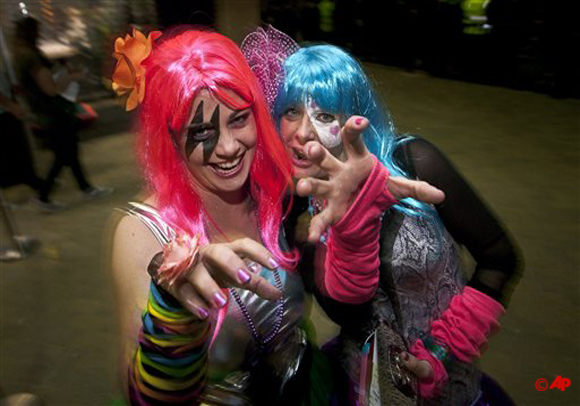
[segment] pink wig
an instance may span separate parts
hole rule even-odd
[[[229,107],[236,110],[251,107],[256,121],[257,137],[256,150],[249,174],[250,193],[257,205],[260,232],[265,245],[286,268],[294,268],[295,254],[281,251],[278,241],[282,218],[282,204],[286,191],[292,187],[291,174],[291,164],[271,119],[267,105],[252,71],[235,43],[222,35],[209,31],[188,30],[174,35],[165,35],[155,43],[151,55],[143,62],[146,72],[146,82],[145,97],[141,108],[140,127],[137,149],[147,183],[157,197],[158,208],[167,222],[191,234],[199,233],[202,243],[208,243],[205,226],[211,220],[193,186],[183,154],[176,149],[177,139],[173,138],[175,134],[181,134],[190,116],[194,99],[202,89],[207,89],[211,94]],[[228,90],[232,91],[244,101],[242,105],[228,96]]]

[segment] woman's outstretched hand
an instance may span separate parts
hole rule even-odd
[[[201,319],[206,319],[209,315],[211,309],[221,309],[227,302],[227,296],[222,290],[229,287],[240,287],[253,292],[266,300],[278,300],[283,293],[259,275],[262,266],[272,270],[279,266],[267,249],[257,242],[249,238],[243,238],[227,243],[218,243],[205,245],[199,248],[197,260],[172,283],[161,283],[162,287],[168,291],[186,308]]]
[[[341,132],[342,143],[345,157],[344,162],[334,156],[318,142],[312,141],[307,143],[305,149],[308,159],[328,174],[326,179],[305,178],[300,180],[297,185],[297,193],[301,196],[314,195],[317,199],[326,201],[324,209],[311,220],[308,240],[316,243],[327,228],[341,220],[354,200],[375,165],[375,160],[366,147],[361,135],[368,126],[369,122],[366,118],[359,116],[352,116],[346,123]],[[396,200],[410,197],[428,203],[441,203],[444,199],[444,193],[426,182],[411,180],[400,177],[390,177],[386,187]]]

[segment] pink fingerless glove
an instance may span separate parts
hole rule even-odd
[[[411,353],[419,360],[427,361],[431,365],[432,373],[428,378],[420,379],[418,381],[418,390],[420,398],[430,398],[435,396],[439,393],[440,389],[445,383],[447,381],[448,377],[445,367],[441,361],[433,356],[431,352],[426,349],[422,341],[418,339],[409,351]]]
[[[443,343],[447,346],[454,357],[464,362],[471,362],[475,359],[480,357],[487,344],[488,338],[499,330],[500,325],[498,320],[505,312],[504,307],[498,302],[481,292],[470,287],[466,287],[462,294],[454,296],[448,308],[439,319],[432,322],[430,335],[436,341]],[[433,374],[429,379],[419,381],[419,392],[422,397],[432,397],[436,395],[441,387],[447,381],[447,374],[441,361],[433,356],[425,347],[422,340],[418,340],[409,351],[419,359],[428,361],[433,368]]]
[[[330,297],[340,302],[352,304],[361,304],[372,298],[378,285],[379,277],[379,238],[382,215],[390,207],[398,202],[386,187],[390,172],[374,156],[375,164],[363,187],[350,207],[341,220],[330,228],[327,244],[327,251],[325,261],[325,287]]]

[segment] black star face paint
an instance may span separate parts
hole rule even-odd
[[[216,105],[210,121],[213,127],[215,132],[214,136],[210,138],[206,141],[204,141],[203,146],[203,152],[204,162],[208,162],[213,152],[219,141],[220,133],[220,106]]]
[[[200,141],[198,140],[197,133],[200,130],[203,123],[203,106],[204,104],[202,100],[198,106],[195,113],[194,117],[188,131],[185,146],[185,153],[188,158],[191,154]]]
[[[201,143],[203,144],[203,152],[204,162],[208,162],[213,152],[219,141],[220,131],[220,127],[219,112],[220,106],[216,105],[211,118],[210,122],[204,122],[203,115],[203,110],[204,104],[201,100],[197,108],[192,121],[188,128],[185,145],[185,154],[188,159],[197,146]]]
[[[179,150],[187,166],[189,178],[197,193],[201,195],[206,193],[217,194],[227,193],[230,198],[232,191],[244,196],[247,192],[247,185],[257,144],[257,131],[255,119],[251,108],[234,109],[215,98],[209,91],[203,90],[195,99],[189,116],[190,120],[177,137]],[[239,99],[240,105],[243,100]]]

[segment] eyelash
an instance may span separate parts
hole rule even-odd
[[[294,107],[290,107],[284,111],[283,115],[291,119],[294,118],[298,117],[300,113],[299,113],[298,109]]]
[[[327,113],[319,113],[318,115],[317,113],[316,119],[321,122],[327,124],[332,122],[336,119],[334,115]]]
[[[209,127],[202,127],[196,129],[192,128],[188,130],[187,137],[192,139],[197,142],[203,142],[214,136],[215,132],[214,128],[210,125]],[[250,113],[248,112],[240,115],[231,120],[229,123],[230,126],[237,129],[239,128],[243,128],[246,124]]]
[[[235,128],[240,128],[244,127],[246,123],[249,116],[249,112],[246,112],[236,117],[229,122],[229,125]]]
[[[188,137],[193,139],[195,141],[202,142],[212,137],[214,133],[214,129],[212,128],[201,128],[199,129],[190,129],[188,132]]]

